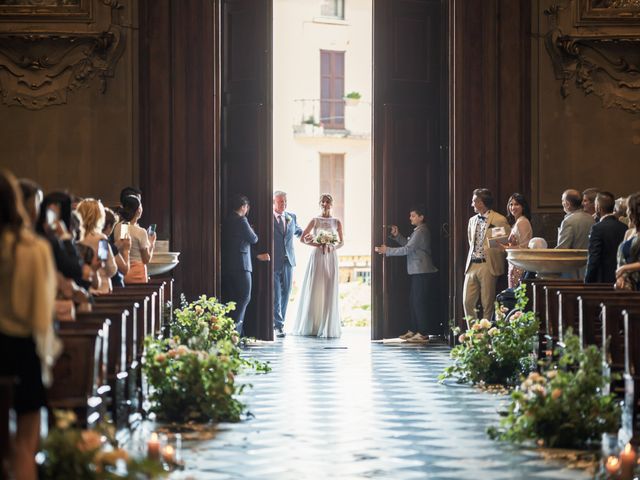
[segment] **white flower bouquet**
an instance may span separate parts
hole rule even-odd
[[[314,238],[314,242],[321,245],[336,245],[338,242],[338,237],[336,233],[330,231],[324,230],[318,230]]]

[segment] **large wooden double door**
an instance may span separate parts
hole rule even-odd
[[[446,0],[373,0],[373,89],[372,250],[373,339],[394,336],[407,330],[409,317],[408,302],[409,284],[405,258],[382,258],[373,253],[373,245],[383,243],[386,234],[383,225],[398,224],[409,234],[408,214],[411,205],[422,203],[426,206],[428,223],[431,230],[434,261],[439,268],[437,287],[432,293],[433,313],[443,320],[443,333],[447,327],[449,266],[447,232],[449,217],[449,174],[447,150],[446,33]],[[272,113],[272,2],[268,0],[222,0],[221,23],[221,175],[223,199],[236,192],[247,194],[253,205],[249,218],[259,237],[258,251],[270,251],[272,242]],[[270,264],[256,264],[254,271],[253,297],[246,316],[246,333],[263,339],[272,339],[272,272]],[[227,208],[223,200],[218,208]]]

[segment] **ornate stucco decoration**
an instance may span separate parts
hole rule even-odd
[[[125,34],[120,19],[121,5],[115,0],[66,0],[77,7],[74,11],[67,5],[67,10],[57,12],[55,5],[43,10],[41,5],[47,1],[24,0],[20,11],[13,11],[0,0],[0,101],[7,105],[16,105],[35,110],[49,106],[66,103],[68,93],[91,84],[92,79],[98,77],[100,92],[106,92],[107,80],[114,75],[116,65],[124,50]],[[38,3],[40,8],[29,11],[29,3]]]
[[[593,94],[601,98],[604,107],[609,108],[617,107],[633,113],[640,113],[640,0],[569,0],[552,5],[545,12],[549,19],[549,27],[545,39],[545,46],[553,63],[555,75],[561,82],[560,92],[564,98],[570,94],[572,84],[583,90],[585,94]]]

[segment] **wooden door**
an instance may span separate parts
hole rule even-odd
[[[385,241],[389,230],[384,225],[397,224],[405,235],[412,231],[408,219],[410,206],[419,202],[426,206],[426,220],[431,232],[433,260],[439,269],[437,287],[430,295],[435,314],[441,320],[443,334],[447,328],[447,307],[448,259],[446,234],[449,211],[448,204],[448,171],[446,151],[446,59],[443,40],[445,20],[443,0],[374,0],[374,59],[373,218],[372,233],[373,243],[377,245]],[[392,337],[405,332],[409,325],[409,280],[404,257],[381,257],[372,252],[373,294],[373,313],[372,338],[376,339]]]
[[[271,252],[273,228],[272,199],[272,50],[272,2],[268,0],[222,0],[222,86],[221,99],[222,125],[221,148],[223,208],[226,214],[228,198],[237,192],[249,196],[251,207],[248,218],[259,238],[253,254]],[[261,263],[254,259],[252,298],[245,317],[245,334],[267,340],[273,339],[273,329],[272,268],[270,263]]]

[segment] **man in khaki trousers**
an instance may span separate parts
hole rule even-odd
[[[476,311],[476,307],[479,299],[482,305],[482,318],[490,318],[492,313],[495,299],[495,289],[497,278],[505,272],[505,264],[506,252],[500,248],[490,248],[489,243],[492,228],[503,227],[506,235],[511,231],[506,217],[492,210],[493,198],[491,191],[482,187],[473,191],[472,206],[477,215],[470,218],[468,224],[468,232],[469,250],[466,262],[463,292],[464,311],[466,317],[480,318]]]

